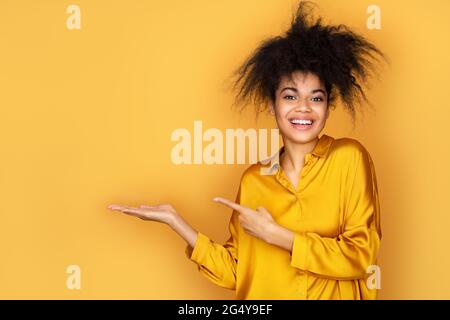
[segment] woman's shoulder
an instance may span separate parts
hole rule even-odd
[[[259,161],[250,165],[246,167],[242,173],[241,178],[241,184],[246,185],[253,185],[261,179],[266,179],[270,176],[275,175],[277,171],[278,162],[275,164],[270,161],[271,157],[263,161]]]
[[[362,142],[354,138],[346,137],[334,139],[330,155],[332,157],[336,157],[339,159],[343,160],[348,164],[355,163],[362,159],[365,161],[369,160],[371,157],[369,152]]]
[[[343,137],[341,138],[335,138],[332,145],[332,152],[341,154],[356,155],[354,154],[368,153],[368,151],[366,147],[358,140],[354,138],[347,137]]]
[[[244,180],[253,179],[251,178],[256,177],[260,176],[262,164],[259,160],[257,163],[251,164],[243,171],[241,179],[242,181]]]

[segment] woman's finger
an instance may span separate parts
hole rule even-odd
[[[133,215],[141,215],[141,213],[139,209],[139,208],[130,207],[128,206],[124,206],[121,211],[124,213],[130,214]]]
[[[151,206],[147,205],[140,205],[140,208],[151,209],[155,209],[160,208],[160,205],[155,205]]]
[[[127,206],[115,205],[111,205],[107,208],[117,211],[121,211],[119,212],[135,215],[140,215],[139,210],[140,209]]]
[[[241,213],[247,208],[241,205],[224,198],[218,197],[217,197],[213,199],[213,201],[224,204],[232,209],[237,211]]]
[[[112,205],[108,206],[108,210],[109,209],[116,211],[123,211],[121,210],[125,209],[125,207],[120,205]]]
[[[243,206],[238,203],[236,203],[227,199],[219,197],[217,197],[213,199],[215,202],[221,203],[234,210],[240,213],[241,214],[246,214],[247,211],[248,213],[249,208]]]

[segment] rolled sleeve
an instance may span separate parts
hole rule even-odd
[[[200,232],[198,232],[197,235],[197,239],[193,249],[191,246],[187,245],[185,251],[187,257],[191,260],[197,263],[203,263],[205,254],[207,251],[210,240],[207,236]]]
[[[308,244],[309,238],[304,236],[303,234],[296,233],[294,237],[293,246],[291,256],[291,266],[301,269],[305,270],[308,269],[307,266],[308,250]]]

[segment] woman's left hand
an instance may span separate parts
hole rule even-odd
[[[220,197],[217,197],[213,199],[216,202],[221,203],[231,208],[239,213],[239,221],[242,228],[249,234],[256,237],[261,239],[266,242],[272,243],[274,232],[279,226],[274,220],[272,216],[268,210],[263,207],[259,206],[254,210],[231,201]]]

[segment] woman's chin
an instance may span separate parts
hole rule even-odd
[[[306,131],[293,131],[292,129],[288,131],[290,132],[285,133],[281,132],[282,136],[286,138],[294,143],[303,144],[308,143],[312,141],[318,137],[320,132],[316,130]]]

